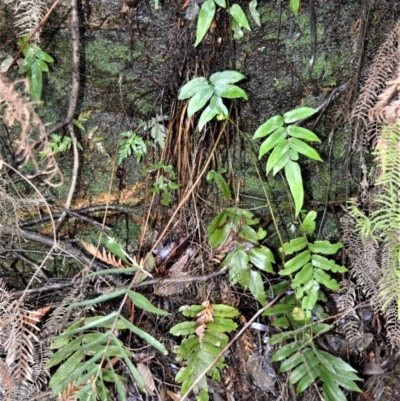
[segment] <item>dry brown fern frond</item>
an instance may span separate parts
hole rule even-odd
[[[374,299],[378,299],[378,284],[381,280],[382,274],[380,267],[378,263],[379,257],[379,247],[373,239],[369,238],[362,240],[361,235],[356,229],[355,219],[349,215],[345,215],[342,219],[343,235],[343,242],[345,246],[346,253],[351,261],[350,275],[356,279],[358,285],[367,298]],[[375,304],[374,307],[378,309],[380,306]]]
[[[360,319],[356,312],[355,308],[356,296],[356,287],[351,281],[347,280],[343,280],[340,284],[339,298],[337,304],[339,312],[345,313],[344,319],[344,323],[343,330],[346,336],[346,339],[350,346],[351,351],[355,351],[359,349],[362,341],[362,335],[359,328],[360,326]]]
[[[32,318],[28,318],[30,312],[23,308],[18,300],[14,300],[8,307],[5,316],[5,323],[9,328],[8,338],[4,339],[3,343],[6,353],[6,363],[9,368],[9,372],[11,377],[24,384],[33,381],[34,349],[34,343],[39,341],[35,333],[38,329],[35,324],[31,324]]]
[[[400,22],[399,20],[388,35],[386,40],[380,47],[376,55],[372,64],[368,70],[368,78],[357,100],[351,115],[351,121],[361,120],[366,127],[368,124],[368,115],[370,111],[375,105],[377,99],[382,90],[385,86],[398,65],[399,60],[398,51],[398,42],[400,38]]]
[[[77,386],[74,381],[73,383],[69,383],[67,389],[66,389],[61,393],[58,396],[58,401],[75,401],[74,395],[78,393],[81,388],[83,388],[83,385]]]
[[[15,153],[17,156],[17,162],[22,166],[26,165],[28,162],[32,163],[34,172],[27,177],[32,178],[40,175],[44,176],[46,184],[53,186],[62,184],[62,174],[58,166],[52,153],[48,151],[47,137],[45,127],[40,118],[33,108],[33,104],[16,89],[16,85],[22,85],[24,92],[27,92],[27,80],[9,81],[4,74],[0,74],[0,109],[4,114],[4,120],[6,124],[19,130],[18,138],[14,141],[17,146]],[[52,181],[59,180],[56,182]]]
[[[44,339],[50,336],[56,335],[64,329],[69,325],[71,320],[74,320],[80,317],[80,312],[73,310],[67,310],[68,306],[75,302],[81,301],[84,297],[78,282],[77,286],[71,289],[68,295],[64,297],[63,301],[61,303],[51,314],[49,319],[44,323],[42,332],[40,334],[40,338]]]
[[[17,29],[19,38],[25,34],[31,34],[34,30],[39,24],[42,20],[46,12],[46,7],[45,3],[41,0],[5,0],[5,4],[13,3],[14,19],[14,27]],[[33,41],[39,42],[40,38],[38,31],[33,37]]]
[[[81,239],[81,243],[88,252],[94,256],[102,261],[115,267],[122,268],[126,267],[125,266],[125,265],[121,259],[117,258],[112,254],[104,249],[101,251],[95,246],[82,240]]]

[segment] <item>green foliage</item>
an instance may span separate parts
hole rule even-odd
[[[175,182],[176,178],[175,173],[171,165],[164,165],[163,163],[159,163],[150,166],[144,169],[144,173],[160,170],[159,171],[163,172],[161,173],[151,189],[150,192],[162,195],[161,204],[165,206],[170,206],[172,202],[173,196],[171,191],[178,189],[182,185]]]
[[[156,117],[152,117],[149,121],[141,121],[141,127],[145,130],[150,130],[150,134],[155,144],[162,148],[164,147],[166,132],[166,128],[163,122],[169,118],[165,115],[156,115]]]
[[[175,350],[178,361],[186,361],[186,366],[181,368],[176,377],[177,383],[182,383],[181,394],[185,395],[194,382],[229,342],[229,337],[225,334],[237,329],[237,324],[231,319],[240,315],[239,311],[233,307],[221,304],[210,304],[206,302],[202,305],[182,306],[179,310],[183,315],[188,317],[197,318],[196,322],[189,321],[180,323],[171,328],[170,333],[176,336],[187,336]],[[203,377],[194,389],[197,400],[204,401],[209,401],[207,378]],[[225,367],[223,355],[221,356],[216,363],[209,371],[207,375],[215,380],[220,381],[220,369]]]
[[[95,137],[96,131],[97,133],[98,128],[97,126],[93,127],[88,131],[86,133],[86,129],[84,123],[91,117],[92,110],[88,110],[88,111],[80,113],[77,119],[73,119],[73,124],[78,128],[85,133],[82,138],[83,143],[91,150],[104,154],[105,150],[102,142],[104,138],[100,137]]]
[[[27,74],[31,96],[36,100],[40,100],[43,86],[43,80],[42,73],[49,71],[48,63],[53,63],[54,59],[35,44],[27,43],[30,34],[26,34],[18,42],[19,47],[25,46],[22,52],[24,56],[24,59],[20,66],[19,72],[22,74]]]
[[[289,378],[289,383],[296,386],[296,393],[300,394],[314,383],[318,379],[323,383],[322,390],[325,401],[346,401],[347,399],[339,386],[352,391],[361,392],[355,381],[362,380],[353,372],[356,372],[353,368],[341,359],[332,355],[325,351],[317,350],[312,340],[313,336],[324,332],[330,329],[329,325],[322,324],[308,323],[309,325],[296,330],[282,333],[272,336],[269,341],[270,344],[275,344],[294,339],[294,341],[288,343],[279,349],[274,355],[272,359],[273,362],[281,361],[280,372],[286,372],[291,371]]]
[[[227,183],[225,179],[222,175],[222,174],[226,173],[227,170],[225,168],[221,168],[216,171],[214,170],[209,171],[206,178],[208,182],[215,182],[219,189],[228,200],[231,200],[232,198],[231,192]]]
[[[339,290],[339,285],[336,279],[332,278],[330,273],[343,273],[349,270],[343,266],[339,266],[332,260],[328,259],[325,255],[332,255],[338,253],[336,252],[344,246],[340,243],[332,244],[328,240],[310,242],[305,235],[298,238],[292,239],[289,243],[285,243],[283,248],[285,256],[296,254],[297,255],[286,261],[284,269],[279,271],[279,275],[292,277],[291,286],[295,292],[297,300],[301,300],[301,307],[303,311],[298,312],[302,314],[304,313],[307,318],[311,318],[311,313],[317,302],[321,284],[334,291]],[[309,225],[309,220],[315,220],[315,212],[310,212],[305,220],[306,224],[301,226],[300,231],[304,234],[310,234]]]
[[[115,385],[121,400],[127,400],[123,387],[123,383],[126,379],[115,372],[115,359],[125,365],[141,390],[147,394],[145,383],[138,371],[131,361],[134,355],[115,335],[116,330],[128,330],[164,355],[168,354],[164,345],[149,334],[136,326],[117,312],[113,312],[105,316],[95,316],[88,318],[83,318],[73,324],[62,333],[53,339],[51,347],[57,350],[45,365],[48,369],[58,366],[49,383],[53,396],[57,396],[71,386],[79,391],[74,395],[75,399],[88,401],[95,400],[107,401],[112,399],[106,383]],[[168,313],[155,307],[145,296],[128,289],[121,289],[98,297],[69,305],[68,310],[97,304],[125,296],[129,298],[133,305],[147,312],[166,316]],[[136,270],[142,268],[129,262],[121,246],[113,239],[109,239],[107,243],[108,249]],[[122,272],[126,269],[118,269]]]
[[[212,222],[208,230],[208,237],[212,248],[225,253],[225,249],[229,249],[223,261],[223,265],[228,267],[229,271],[229,277],[231,284],[239,283],[245,291],[248,287],[250,291],[261,304],[265,304],[266,296],[262,277],[259,271],[252,269],[252,265],[263,271],[273,273],[272,263],[275,263],[274,256],[269,248],[257,243],[266,236],[266,232],[260,228],[257,232],[252,226],[258,224],[258,219],[254,219],[254,215],[250,211],[246,210],[232,208],[228,208],[219,214]]]
[[[285,256],[293,256],[285,262],[284,269],[279,271],[280,276],[288,276],[291,280],[280,283],[268,291],[270,295],[285,294],[279,303],[266,310],[263,315],[276,317],[272,325],[285,330],[271,337],[269,343],[274,344],[289,341],[273,355],[272,361],[281,362],[280,371],[285,372],[291,371],[289,378],[289,383],[296,386],[297,394],[301,393],[309,387],[318,379],[322,382],[322,390],[325,401],[347,400],[340,387],[353,391],[361,391],[354,381],[362,380],[355,374],[355,370],[342,360],[324,351],[317,350],[313,341],[314,337],[330,330],[331,325],[313,322],[328,317],[317,301],[325,298],[321,290],[321,285],[325,286],[334,291],[339,289],[338,283],[329,273],[347,272],[346,268],[338,265],[327,257],[334,254],[343,247],[341,243],[332,244],[328,241],[310,241],[306,236],[314,234],[316,213],[312,211],[306,215],[299,231],[303,235],[284,244],[283,249]],[[293,289],[294,293],[286,292],[289,286]]]
[[[258,1],[256,0],[252,0],[249,4],[249,9],[252,17],[255,23],[260,27],[261,27],[261,21],[259,12],[257,11]]]
[[[202,3],[197,23],[196,38],[194,46],[198,46],[201,42],[210,28],[215,16],[216,12],[216,7],[217,5],[223,8],[227,7],[225,0],[207,0]],[[233,4],[230,8],[229,11],[232,18],[232,28],[234,32],[234,39],[240,39],[243,35],[242,27],[249,31],[251,31],[249,23],[246,16],[241,7],[237,4]],[[256,6],[254,4],[252,16],[256,15],[254,12]]]
[[[293,123],[308,117],[316,113],[315,109],[304,107],[292,110],[282,115],[272,117],[259,127],[254,134],[253,139],[258,139],[268,136],[266,140],[261,144],[259,152],[259,158],[271,151],[266,164],[266,176],[272,171],[274,175],[282,169],[284,170],[295,205],[295,215],[298,216],[303,205],[304,199],[304,191],[300,165],[298,164],[299,154],[302,154],[314,160],[322,161],[319,155],[314,148],[308,145],[304,140],[314,142],[320,142],[319,138],[311,131],[307,129],[293,125]]]
[[[72,139],[68,136],[63,136],[55,133],[50,135],[50,138],[47,144],[50,150],[46,150],[41,153],[42,158],[48,157],[46,156],[51,153],[55,156],[60,153],[66,152],[66,151],[70,150],[72,143]]]
[[[146,155],[147,151],[147,147],[145,142],[142,138],[132,131],[125,131],[120,134],[123,139],[121,141],[119,147],[119,154],[118,165],[121,165],[124,160],[128,157],[134,154],[138,163],[140,162],[142,158]]]
[[[386,318],[388,322],[396,315],[400,320],[400,274],[399,270],[400,250],[398,233],[400,232],[400,199],[399,195],[400,189],[400,161],[398,153],[400,138],[400,120],[398,119],[394,124],[383,127],[374,152],[375,162],[379,175],[375,182],[375,195],[371,200],[371,212],[367,215],[356,207],[355,200],[349,206],[350,213],[356,220],[356,230],[360,232],[362,240],[367,244],[369,239],[373,239],[376,246],[380,248],[383,256],[376,261],[381,268],[381,278],[377,284],[382,311],[386,312]],[[366,269],[370,269],[370,260],[365,260]]]
[[[182,100],[190,98],[188,105],[187,113],[188,117],[192,116],[198,111],[204,108],[208,102],[208,104],[201,114],[198,125],[199,132],[203,129],[204,125],[215,117],[219,120],[225,120],[228,116],[228,110],[223,102],[222,98],[227,98],[232,99],[241,98],[248,99],[247,95],[244,90],[234,84],[245,78],[244,74],[234,71],[224,71],[212,74],[208,80],[203,77],[195,78],[186,83],[181,89],[179,93],[178,99]]]
[[[294,15],[297,16],[299,12],[301,3],[301,0],[290,0],[290,8]]]
[[[230,14],[232,17],[232,28],[234,32],[233,38],[235,39],[239,39],[243,37],[244,35],[243,28],[250,32],[251,30],[249,23],[245,14],[242,8],[237,4],[233,4],[230,8],[229,10]]]

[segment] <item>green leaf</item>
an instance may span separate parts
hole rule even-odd
[[[47,63],[42,60],[37,59],[36,62],[42,71],[43,72],[49,72],[49,69]]]
[[[30,85],[31,93],[32,97],[36,100],[40,100],[42,92],[42,71],[38,63],[36,61],[31,65],[31,70],[29,75],[30,79]]]
[[[21,64],[19,71],[19,73],[23,74],[27,72],[31,69],[32,64],[36,61],[35,55],[35,51],[34,47],[30,46],[29,45],[24,53],[25,58]]]
[[[327,401],[345,401],[348,399],[347,398],[344,394],[339,388],[335,382],[333,378],[330,377],[331,373],[332,372],[327,372],[320,375],[320,378],[323,382],[323,392],[324,400]]]
[[[106,301],[126,294],[126,289],[122,289],[106,294],[102,295],[98,297],[74,303],[68,306],[67,309],[68,310],[78,307],[92,305]]]
[[[245,91],[239,87],[235,85],[216,85],[214,88],[214,92],[216,96],[232,99],[241,98],[245,98],[243,99],[248,100],[248,97]]]
[[[310,311],[314,308],[318,299],[319,285],[316,281],[312,281],[311,283],[311,287],[308,292],[307,290],[307,294],[302,300],[302,308],[308,311],[308,315],[310,315]]]
[[[236,83],[244,79],[245,75],[235,71],[227,70],[228,71],[219,72],[212,74],[209,79],[211,83],[215,86],[222,85],[228,85]]]
[[[217,96],[214,95],[211,99],[210,101],[210,105],[211,109],[216,109],[214,110],[218,111],[217,118],[219,121],[227,118],[228,116],[228,110],[223,101],[221,97]]]
[[[134,305],[138,307],[151,313],[155,313],[155,314],[167,316],[172,315],[168,312],[160,309],[153,306],[149,300],[144,296],[143,295],[133,291],[129,290],[128,293],[129,296]]]
[[[259,12],[256,10],[257,4],[258,6],[257,0],[252,0],[249,4],[249,9],[252,17],[255,23],[260,27],[261,27],[261,23],[260,16]]]
[[[322,161],[322,160],[318,153],[315,149],[304,142],[296,138],[292,137],[289,140],[289,142],[291,150],[295,151],[304,155],[310,158],[318,161]]]
[[[282,128],[279,128],[274,132],[261,144],[259,152],[259,159],[273,148],[281,141],[287,137],[286,129],[284,127],[280,127]]]
[[[303,354],[305,351],[301,352],[297,352],[293,355],[288,358],[284,361],[282,363],[279,370],[281,373],[286,372],[293,369],[300,364],[300,366],[304,366],[303,359]]]
[[[333,291],[337,291],[341,288],[340,287],[336,279],[332,278],[331,277],[331,276],[324,271],[319,269],[314,269],[314,277],[317,281]]]
[[[294,15],[297,16],[300,9],[300,0],[290,0],[290,8]]]
[[[211,247],[214,249],[222,245],[226,241],[230,238],[229,234],[231,227],[231,223],[227,222],[227,212],[223,211],[215,217],[210,226],[208,230],[208,236]]]
[[[272,326],[275,327],[287,329],[290,327],[290,323],[288,319],[285,315],[283,315],[273,321]]]
[[[273,316],[283,314],[290,313],[293,311],[294,305],[290,304],[280,303],[277,305],[275,305],[267,309],[263,314],[265,316]]]
[[[226,0],[214,0],[216,4],[223,8],[226,8]]]
[[[284,114],[283,117],[284,121],[286,124],[290,124],[299,120],[301,120],[309,117],[316,113],[317,111],[318,110],[306,107],[302,107],[290,111]]]
[[[64,382],[77,368],[82,363],[84,356],[82,351],[77,351],[61,365],[58,368],[56,372],[52,375],[50,380],[49,385],[52,389],[52,394],[56,395],[60,392],[66,387]]]
[[[230,318],[239,316],[240,312],[235,308],[234,307],[223,304],[212,304],[213,312],[213,316],[218,317],[226,317]]]
[[[232,284],[239,283],[245,291],[249,287],[250,281],[250,269],[248,264],[249,260],[247,253],[241,250],[237,250],[237,251],[233,253],[230,262],[229,267],[230,265],[229,272],[229,278]]]
[[[261,275],[258,271],[250,270],[250,282],[249,287],[250,291],[259,302],[263,305],[265,304],[266,298],[266,293],[265,293],[263,281]]]
[[[289,149],[289,143],[287,139],[283,139],[277,144],[272,152],[269,157],[266,166],[266,175],[270,174],[269,173],[275,166],[285,154]]]
[[[285,175],[289,185],[290,190],[294,200],[295,206],[295,217],[297,218],[302,208],[304,200],[304,192],[300,166],[298,163],[290,160],[285,166]]]
[[[188,107],[187,110],[187,114],[189,118],[195,113],[204,107],[209,100],[212,96],[213,94],[213,90],[212,86],[208,84],[208,85],[201,88],[189,101]]]
[[[126,263],[129,264],[130,264],[125,255],[125,253],[121,245],[117,242],[115,238],[109,238],[105,244],[108,249],[115,255],[117,256]]]
[[[296,394],[300,394],[313,384],[318,377],[319,377],[320,369],[319,367],[315,367],[317,368],[310,369],[308,375],[304,375],[300,381],[298,383],[296,387]]]
[[[245,14],[242,8],[237,4],[233,4],[230,8],[230,10],[229,11],[232,17],[239,25],[243,27],[249,31],[251,31],[251,29],[249,23]]]
[[[317,135],[315,134],[311,131],[305,128],[296,126],[295,125],[291,125],[287,127],[287,131],[290,136],[296,138],[303,139],[314,142],[321,142]]]
[[[222,175],[222,169],[216,171],[213,170],[208,173],[206,178],[208,182],[213,181],[217,184],[217,185],[220,190],[224,195],[227,199],[232,199],[232,196],[228,185],[225,179]],[[223,168],[223,172],[226,172],[225,168],[224,170]]]
[[[171,328],[169,332],[174,335],[177,336],[181,335],[182,336],[186,336],[195,333],[197,326],[196,322],[184,322],[177,324]]]
[[[348,269],[343,266],[337,265],[335,261],[327,259],[326,257],[319,255],[313,255],[312,258],[312,264],[316,267],[320,268],[324,270],[329,270],[336,273],[339,272],[339,273],[343,273],[348,271]]]
[[[284,254],[287,256],[299,251],[303,249],[307,246],[307,241],[306,237],[300,237],[298,238],[293,239],[288,243],[284,243],[283,250],[284,248]]]
[[[274,273],[272,265],[275,261],[273,254],[270,249],[264,246],[260,246],[262,247],[257,247],[253,248],[248,251],[249,260],[253,264],[258,268],[262,270],[270,273]]]
[[[253,140],[256,139],[264,137],[268,135],[278,129],[282,127],[283,127],[283,122],[284,124],[283,118],[281,115],[277,115],[269,119],[257,129],[253,137]]]
[[[210,121],[217,115],[218,115],[218,109],[212,107],[211,104],[204,109],[200,116],[198,126],[198,130],[201,131],[204,127],[206,123]]]
[[[338,250],[342,248],[343,244],[339,242],[340,243],[337,243],[333,244],[326,240],[322,241],[315,241],[314,243],[310,243],[309,246],[310,251],[314,253],[320,253],[329,255],[330,254],[336,254]]]
[[[209,86],[209,83],[207,79],[203,77],[198,77],[200,78],[195,78],[186,83],[180,90],[178,98],[179,100],[183,100],[191,97],[195,95],[200,90],[205,87]]]
[[[290,161],[292,152],[291,152],[289,148],[282,156],[281,158],[275,165],[272,172],[274,176],[283,168],[284,168],[289,161]],[[292,159],[293,161],[293,158]]]
[[[313,267],[311,263],[307,263],[302,269],[301,271],[297,273],[293,281],[293,284],[297,287],[302,284],[304,284],[308,282],[313,276]]]
[[[252,242],[252,244],[248,244],[248,246],[253,247],[258,241],[258,236],[255,230],[251,227],[247,225],[243,225],[241,229],[238,233],[240,241],[242,241],[245,246],[247,246],[246,241],[241,240],[243,239],[242,238],[248,241]]]
[[[164,345],[162,344],[152,336],[148,333],[140,329],[134,325],[129,321],[123,317],[119,316],[120,321],[124,323],[127,328],[132,332],[144,340],[150,345],[164,355],[167,355],[168,353]]]
[[[54,61],[54,59],[47,53],[40,49],[38,49],[35,54],[37,58],[46,62],[47,63],[53,63]]]
[[[230,332],[236,330],[236,329],[238,325],[231,319],[215,317],[214,321],[207,324],[207,329],[211,331],[224,332]]]
[[[276,351],[271,360],[271,362],[277,362],[287,358],[288,357],[299,350],[299,346],[297,342],[293,342],[288,344],[287,344]]]
[[[310,211],[306,216],[303,222],[300,227],[300,231],[303,233],[308,234],[310,235],[314,233],[315,229],[316,226],[315,221],[317,214],[315,211]]]
[[[196,38],[194,45],[195,48],[201,42],[208,31],[214,18],[216,10],[216,6],[215,5],[214,0],[207,0],[202,4],[197,23]]]
[[[282,275],[289,275],[302,268],[305,264],[309,262],[311,258],[311,254],[309,250],[305,250],[292,259],[285,263],[285,268],[279,272],[281,276]]]

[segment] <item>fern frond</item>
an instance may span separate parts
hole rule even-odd
[[[102,252],[95,246],[86,242],[83,240],[80,241],[87,251],[97,258],[110,265],[121,268],[125,267],[125,265],[121,259],[115,257],[112,253],[108,252],[103,248]]]
[[[398,53],[397,46],[400,36],[400,22],[397,22],[392,30],[388,35],[386,40],[381,46],[371,66],[368,71],[368,78],[357,100],[351,116],[351,121],[360,120],[367,126],[368,124],[368,115],[370,111],[375,105],[377,98],[386,84],[396,67],[398,62]]]
[[[33,31],[39,24],[42,20],[47,10],[44,0],[6,0],[5,3],[14,3],[13,9],[14,11],[14,26],[18,32],[18,36],[21,37],[25,34],[31,34]],[[40,40],[39,32],[37,32],[32,39],[35,42],[39,42]]]
[[[340,284],[341,288],[339,292],[339,297],[337,305],[339,311],[345,314],[344,318],[344,322],[343,331],[345,332],[346,338],[352,350],[357,350],[362,340],[362,335],[359,328],[360,326],[360,319],[356,312],[355,308],[356,292],[356,287],[351,281],[347,280],[343,280]]]

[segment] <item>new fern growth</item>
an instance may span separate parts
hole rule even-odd
[[[228,333],[236,329],[238,325],[231,319],[240,315],[240,312],[236,308],[221,304],[211,304],[207,301],[201,305],[183,306],[178,310],[186,317],[197,318],[196,321],[183,322],[178,324],[171,328],[170,333],[176,336],[187,336],[175,350],[178,361],[186,361],[186,366],[181,368],[176,377],[176,382],[182,383],[181,394],[185,395],[193,383],[215,358],[227,344],[229,340]],[[207,378],[203,376],[194,392],[199,394],[195,397],[199,401],[209,401]],[[224,357],[220,357],[216,363],[207,374],[210,377],[215,380],[220,381],[220,369],[224,367]]]

